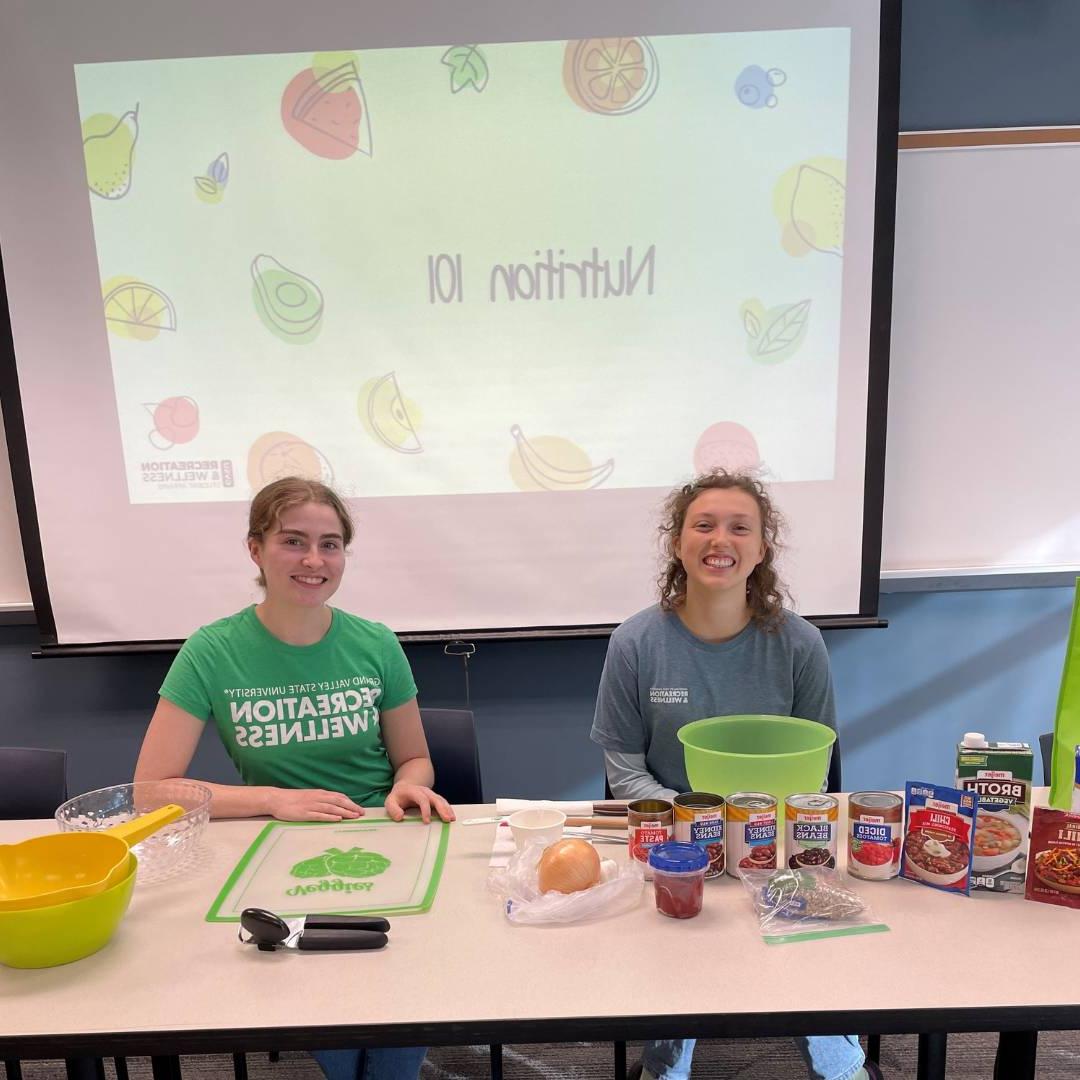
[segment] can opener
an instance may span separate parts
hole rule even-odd
[[[388,943],[389,920],[380,917],[336,915],[311,915],[287,919],[261,908],[246,908],[241,914],[238,938],[242,943],[255,945],[261,951],[273,951],[280,948],[308,951],[356,950],[380,949]]]

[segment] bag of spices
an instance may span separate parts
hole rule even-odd
[[[1080,909],[1080,814],[1036,806],[1033,813],[1025,899]]]
[[[874,918],[867,904],[852,886],[849,879],[834,868],[819,865],[795,869],[763,870],[740,870],[739,875],[749,895],[763,939],[767,945],[886,931],[888,926]]]

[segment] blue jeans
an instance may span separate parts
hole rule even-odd
[[[794,1038],[795,1043],[805,1060],[810,1080],[849,1080],[859,1072],[866,1058],[856,1036],[811,1036]],[[644,1044],[642,1058],[643,1067],[660,1080],[688,1080],[696,1040],[679,1040],[651,1041]]]
[[[319,1065],[328,1080],[416,1080],[427,1051],[427,1047],[406,1047],[402,1048],[376,1048],[361,1050],[342,1050],[312,1051],[311,1055]]]

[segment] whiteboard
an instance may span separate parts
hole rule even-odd
[[[1080,249],[1080,145],[1061,145],[920,150],[901,153],[899,164],[882,566],[886,577],[990,573],[1022,577],[1080,568],[1080,512],[1076,476],[1080,452],[1080,307],[1075,253]]]
[[[905,151],[899,159],[893,321],[882,556],[884,587],[930,587],[968,575],[973,580],[1057,580],[1080,567],[1080,502],[1076,472],[1080,457],[1080,281],[1075,253],[1080,250],[1080,144]],[[0,467],[0,608],[30,604],[7,468]]]

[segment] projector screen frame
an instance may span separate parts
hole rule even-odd
[[[823,629],[887,626],[878,616],[890,340],[899,110],[901,0],[879,0],[879,50],[873,256],[870,295],[861,577],[858,613],[810,618]],[[57,656],[141,652],[175,652],[181,639],[60,644],[46,577],[28,444],[20,396],[13,335],[0,245],[0,387],[15,499],[30,591],[41,644],[41,655]],[[596,625],[508,627],[399,632],[399,639],[410,643],[490,640],[606,637],[617,623]]]

